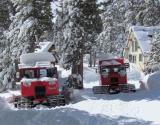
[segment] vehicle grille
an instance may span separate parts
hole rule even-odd
[[[116,77],[111,77],[110,81],[112,85],[113,84],[117,84],[118,82],[118,78]]]
[[[38,86],[36,87],[35,88],[35,94],[36,98],[41,98],[45,97],[46,93],[46,91],[45,86]]]

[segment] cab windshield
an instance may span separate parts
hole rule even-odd
[[[57,75],[57,71],[54,69],[41,69],[40,68],[39,73],[40,78],[45,77],[52,77],[57,78],[58,76]]]
[[[107,67],[101,67],[101,73],[104,74],[108,74],[112,72],[118,72],[116,73],[126,72],[126,68],[124,67],[119,67],[121,66],[117,67],[111,67],[105,66]]]
[[[53,68],[49,68],[47,69],[25,69],[22,75],[22,77],[31,79],[32,78],[37,78],[48,77],[57,78],[58,77],[57,72],[57,70]]]
[[[23,77],[26,78],[35,78],[35,71],[33,70],[26,69],[28,70],[24,70],[24,72]]]

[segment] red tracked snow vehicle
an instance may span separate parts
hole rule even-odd
[[[112,58],[110,59],[103,59],[99,60],[99,64],[100,82],[100,86],[94,86],[93,89],[93,93],[96,94],[105,94],[107,93],[112,94],[116,94],[120,92],[127,92],[131,91],[134,92],[136,91],[135,86],[135,85],[127,83],[127,75],[126,68],[130,67],[128,63],[124,63],[124,59],[122,58]]]
[[[20,108],[30,108],[34,107],[39,104],[42,104],[47,106],[52,107],[63,105],[65,105],[66,102],[69,97],[69,94],[67,90],[60,91],[60,86],[58,78],[57,68],[55,66],[53,62],[55,61],[54,57],[49,53],[27,53],[29,54],[22,55],[20,58],[21,64],[19,64],[19,80],[21,84],[21,95],[19,96],[15,96],[14,99],[14,103],[15,107]]]

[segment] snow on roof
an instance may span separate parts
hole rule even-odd
[[[133,26],[130,28],[130,32],[134,31],[133,32],[143,52],[146,53],[150,52],[150,43],[152,39],[151,35],[152,36],[154,32],[155,31],[160,30],[160,26],[153,26],[149,27],[141,26]]]
[[[121,65],[121,63],[115,60],[109,60],[107,61],[103,61],[101,65],[102,66],[106,66],[117,65]]]
[[[40,52],[48,52],[49,48],[53,45],[53,42],[40,42],[39,44],[40,48],[37,48],[35,52],[39,53]]]
[[[50,66],[50,62],[55,62],[55,58],[54,57],[51,53],[47,52],[42,52],[40,53],[30,53],[24,54],[20,56],[20,61],[19,68],[26,67],[24,68],[31,67],[36,67],[41,66],[46,67]]]

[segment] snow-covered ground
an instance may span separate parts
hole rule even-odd
[[[84,90],[78,90],[74,91],[74,95],[73,101],[69,104],[65,106],[58,107],[50,109],[46,107],[42,106],[37,107],[33,109],[25,110],[18,110],[14,108],[13,104],[10,104],[7,102],[8,98],[15,94],[15,95],[19,95],[21,91],[13,91],[9,90],[0,94],[0,125],[160,125],[160,121],[159,117],[160,113],[160,90],[159,92],[160,85],[158,80],[160,80],[159,76],[160,72],[155,73],[144,77],[142,73],[140,73],[136,67],[132,63],[128,73],[128,82],[136,85],[136,88],[139,90],[135,93],[122,93],[114,95],[94,95],[92,92],[92,87],[99,84],[99,75],[95,72],[95,68],[89,68],[86,60],[84,60]],[[60,81],[62,85],[70,73],[70,71],[67,71],[57,65],[60,76]],[[148,88],[145,90],[140,90],[140,85],[139,80],[144,82]],[[45,46],[41,48],[45,51],[49,44]]]
[[[77,91],[78,95],[74,98],[75,100],[70,104],[62,107],[58,107],[50,109],[45,107],[38,107],[34,109],[28,110],[18,110],[14,108],[12,104],[8,104],[4,99],[14,94],[18,94],[18,92],[10,91],[5,92],[0,94],[1,98],[0,99],[0,124],[5,125],[64,125],[160,125],[160,121],[159,117],[160,111],[160,91],[154,91],[140,90],[135,93],[122,93],[115,95],[94,95],[92,92],[92,87],[99,84],[99,77],[94,68],[88,68],[88,64],[84,64],[84,85],[85,89]],[[129,83],[135,83],[138,89],[139,86],[139,81],[142,75],[138,71],[132,64],[131,68],[128,72]],[[63,70],[62,68],[58,68],[61,70],[61,77],[62,81],[66,78],[70,71]]]

